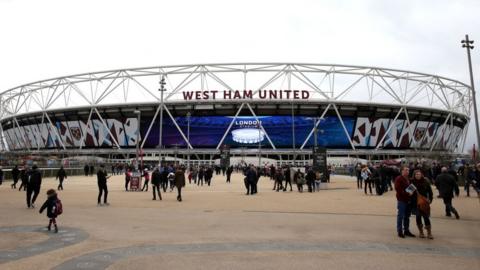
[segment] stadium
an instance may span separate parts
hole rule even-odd
[[[116,157],[133,156],[137,153],[154,158],[178,156],[195,160],[211,160],[218,157],[221,150],[229,149],[231,156],[258,156],[287,161],[309,159],[314,145],[325,148],[329,156],[373,156],[392,157],[415,156],[452,156],[463,152],[470,119],[472,100],[470,87],[462,82],[434,75],[408,71],[374,67],[320,64],[286,63],[235,63],[164,66],[124,69],[72,75],[28,83],[0,93],[0,146],[3,153],[10,155],[90,155]]]

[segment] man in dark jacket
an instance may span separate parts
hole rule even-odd
[[[289,183],[290,187],[290,191],[292,191],[291,175],[291,171],[289,166],[288,165],[285,171],[284,170],[285,185],[283,189],[284,192],[287,191],[287,186]]]
[[[314,186],[315,177],[315,173],[312,168],[309,168],[307,172],[307,174],[305,178],[306,179],[306,183],[308,188],[308,192],[313,192]]]
[[[57,188],[57,190],[63,190],[63,183],[64,179],[68,178],[67,177],[66,173],[63,167],[62,165],[57,173],[56,179],[60,180],[59,181],[59,184]]]
[[[1,165],[0,167],[0,186],[2,184],[4,175]]]
[[[29,169],[27,165],[25,165],[20,172],[20,176],[21,184],[19,188],[19,192],[20,190],[21,192],[23,187],[23,191],[26,191],[28,183],[30,170]]]
[[[231,177],[232,172],[233,174],[233,165],[229,167],[228,167],[226,171],[226,175],[227,177],[226,182],[229,183],[230,183]]]
[[[16,166],[12,169],[11,174],[12,172],[13,184],[12,183],[11,188],[16,189],[16,185],[19,179],[20,170],[19,170],[17,165],[14,165]]]
[[[175,174],[174,183],[178,191],[177,200],[177,201],[181,202],[182,201],[181,190],[185,185],[185,173],[179,168],[177,168]]]
[[[40,191],[41,186],[42,182],[42,177],[41,173],[38,169],[37,165],[33,165],[31,172],[29,174],[29,178],[27,184],[27,207],[30,208],[35,208],[34,203]]]
[[[255,170],[253,165],[250,165],[249,169],[246,171],[245,184],[247,191],[246,195],[253,195],[254,193],[254,186],[257,180],[257,174]]]
[[[104,164],[100,165],[100,168],[97,173],[97,182],[99,190],[98,198],[97,203],[98,206],[102,206],[101,202],[102,192],[104,195],[104,201],[103,199],[104,204],[103,205],[107,206],[110,204],[107,202],[108,190],[107,185],[107,181],[108,177],[105,168]]]
[[[409,176],[409,167],[404,165],[401,169],[401,175],[397,176],[395,180],[395,187],[397,202],[397,232],[399,237],[404,238],[407,236],[412,237],[416,237],[409,230],[409,220],[411,213],[411,205],[409,204],[411,200],[411,194],[406,191],[407,187],[410,185]]]
[[[213,170],[211,166],[208,166],[205,172],[205,180],[209,187],[211,185],[211,181],[213,176]]]
[[[457,183],[452,175],[448,171],[447,167],[442,167],[441,172],[437,177],[435,181],[440,196],[443,200],[445,205],[446,216],[451,216],[452,211],[457,219],[459,219],[459,215],[457,211],[452,204],[452,200],[454,196],[454,191],[457,197],[459,196],[459,189]]]
[[[156,191],[158,194],[159,200],[162,200],[162,198],[160,190],[161,176],[160,172],[158,168],[157,168],[153,171],[152,176],[152,180],[151,180],[153,192],[153,199],[151,200],[156,200]]]

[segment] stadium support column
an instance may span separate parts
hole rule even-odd
[[[140,128],[140,123],[141,111],[139,110],[135,110],[134,113],[135,114],[137,115],[137,124],[136,141],[136,167],[139,171],[141,169],[139,166],[139,152]]]
[[[461,41],[462,45],[462,47],[467,49],[467,53],[469,69],[470,78],[472,94],[474,111],[474,115],[476,127],[477,145],[479,145],[480,147],[480,131],[478,119],[477,105],[476,102],[476,94],[474,84],[473,74],[471,61],[471,57],[470,50],[474,48],[473,44],[474,42],[473,40],[469,40],[469,39],[468,35],[466,35],[464,40]]]
[[[258,141],[258,166],[260,169],[261,165],[261,134],[260,123],[259,121],[261,120],[257,120],[258,126],[258,132],[259,136]]]
[[[191,114],[189,111],[187,114],[187,142],[188,140],[187,146],[188,154],[187,169],[190,173],[191,170],[190,163],[190,147],[188,147],[188,145],[190,142],[190,122]]]
[[[159,165],[161,165],[161,152],[162,148],[163,124],[163,109],[164,105],[163,98],[164,92],[166,91],[165,86],[165,78],[163,74],[159,83],[160,84],[160,88],[159,90],[161,94],[160,101],[160,108],[159,127]]]

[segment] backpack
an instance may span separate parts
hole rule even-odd
[[[57,216],[62,214],[63,212],[63,208],[62,203],[60,199],[57,199],[55,203],[55,215],[57,215]]]

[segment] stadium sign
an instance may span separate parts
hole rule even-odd
[[[206,90],[204,91],[201,90],[197,91],[183,91],[183,100],[213,100],[220,99],[229,100],[252,99],[284,100],[308,100],[310,96],[309,91],[305,90],[260,90],[256,91],[252,90]]]

